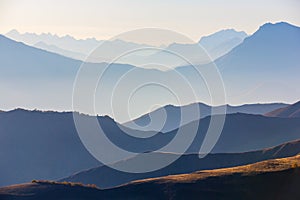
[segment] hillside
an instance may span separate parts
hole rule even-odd
[[[281,108],[279,108],[275,110],[265,114],[266,116],[275,117],[282,117],[291,118],[300,117],[300,102],[297,102],[297,103]]]
[[[0,197],[3,199],[14,199],[18,200],[25,199],[69,199],[129,199],[187,199],[245,199],[283,199],[296,200],[300,198],[299,183],[300,185],[300,155],[292,157],[265,161],[249,165],[231,168],[201,171],[189,174],[185,174],[155,178],[137,181],[115,188],[104,190],[76,185],[44,182],[31,183],[0,188]]]
[[[162,169],[153,172],[143,173],[129,173],[117,171],[109,166],[102,166],[82,171],[71,176],[63,179],[60,181],[79,182],[86,184],[94,184],[101,188],[108,188],[113,187],[130,182],[131,181],[148,178],[152,178],[157,177],[176,174],[189,173],[201,170],[214,169],[238,166],[257,162],[270,159],[294,156],[300,153],[300,140],[287,143],[274,147],[257,151],[232,154],[210,154],[200,160],[197,154],[192,154],[182,155],[180,158],[170,165]],[[175,155],[170,153],[155,153],[156,160],[163,159],[167,160],[171,157],[175,157]],[[111,166],[124,165],[134,163],[137,158],[135,157],[130,159],[118,162]]]

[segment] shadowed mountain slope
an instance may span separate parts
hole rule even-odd
[[[281,108],[277,109],[266,114],[266,116],[277,117],[282,117],[291,118],[300,117],[300,101],[296,103],[292,105],[291,105]]]

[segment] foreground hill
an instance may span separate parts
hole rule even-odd
[[[101,188],[105,188],[114,187],[132,181],[141,179],[158,177],[162,176],[186,173],[189,173],[201,170],[214,169],[238,166],[257,162],[270,159],[294,156],[300,153],[300,140],[287,143],[271,148],[258,151],[249,152],[232,154],[208,154],[204,159],[199,159],[198,154],[190,154],[181,156],[180,158],[170,165],[157,171],[145,173],[129,173],[118,171],[108,166],[102,166],[83,171],[82,171],[60,181],[79,182],[86,184],[94,184]],[[158,159],[163,159],[167,160],[176,155],[169,153],[156,153],[154,156]],[[130,159],[119,162],[111,165],[126,165],[126,163],[134,163],[138,156]]]
[[[97,199],[177,199],[256,199],[283,199],[296,200],[300,198],[300,192],[299,188],[300,180],[300,155],[293,157],[271,160],[249,165],[231,168],[201,171],[189,174],[184,174],[143,180],[137,181],[115,188],[104,190],[77,185],[41,182],[31,183],[6,187],[0,189],[0,195],[1,199],[29,199],[33,200],[38,199]]]
[[[300,101],[296,103],[292,105],[291,105],[281,108],[279,108],[273,111],[266,114],[266,116],[277,117],[285,117],[289,118],[300,117]]]

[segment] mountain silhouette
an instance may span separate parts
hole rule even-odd
[[[154,47],[150,45],[141,44],[120,40],[113,40],[109,41],[101,40],[97,40],[93,38],[78,40],[69,35],[61,37],[49,33],[47,34],[44,33],[39,35],[34,33],[27,33],[21,34],[16,30],[12,30],[4,35],[14,40],[22,42],[26,44],[68,57],[83,61],[87,58],[89,62],[109,62],[129,51],[136,49]],[[227,53],[234,47],[241,43],[247,34],[243,32],[238,32],[232,29],[223,30],[208,36],[202,37],[199,43],[191,44],[182,44],[174,43],[169,45],[165,50],[175,52],[197,63],[209,62],[208,58],[202,58],[198,57],[204,54],[201,50],[199,53],[199,44],[205,49],[213,60]],[[177,59],[163,52],[152,52],[140,55],[136,54],[129,57],[119,59],[118,62],[121,63],[142,66],[145,62],[150,63],[159,63],[163,65],[179,66],[185,64],[181,59]],[[97,56],[89,57],[88,56],[91,52],[99,46]]]
[[[262,26],[252,35],[248,37],[239,45],[227,54],[215,61],[220,70],[223,78],[228,96],[236,97],[243,101],[272,101],[279,98],[289,101],[295,101],[299,98],[296,94],[300,94],[297,85],[297,78],[296,74],[299,74],[300,70],[296,63],[299,63],[300,59],[297,53],[300,49],[300,38],[298,37],[300,34],[300,28],[284,22],[274,24],[268,23]],[[284,78],[285,82],[282,82],[282,78]],[[277,88],[275,93],[274,88]]]
[[[213,63],[197,67],[200,69],[208,69],[216,65],[220,72],[225,88],[228,102],[232,104],[238,104],[238,102],[273,102],[279,99],[285,102],[296,102],[300,97],[296,94],[300,94],[299,87],[297,87],[299,78],[295,75],[300,72],[296,64],[300,62],[300,59],[297,53],[300,49],[299,42],[300,28],[296,26],[283,22],[274,24],[268,23],[263,25],[252,35],[244,39],[244,41],[225,55],[219,58]],[[175,68],[186,77],[191,77],[196,76],[197,72],[192,66],[183,66]],[[200,80],[200,74],[197,79]],[[276,87],[276,93],[274,89]]]
[[[297,102],[297,103],[281,108],[279,108],[266,114],[266,116],[279,117],[288,117],[286,118],[291,117],[300,117],[300,102]]]
[[[60,36],[54,34],[48,33],[37,34],[33,33],[23,33],[25,34],[20,33],[16,30],[12,30],[5,34],[5,36],[9,38],[32,46],[40,42],[42,42],[48,45],[53,45],[61,49],[73,52],[80,53],[85,55],[98,46],[98,44],[104,41],[99,41],[93,38],[91,38],[83,40],[78,40],[73,37],[68,35],[60,37]],[[60,52],[56,52],[54,53],[58,53]]]
[[[178,128],[183,125],[187,124],[191,122],[211,115],[212,111],[212,107],[203,103],[198,103],[196,104],[192,104],[184,106],[178,106],[168,105],[157,109],[132,121],[123,124],[123,125],[134,129],[145,130],[149,131],[151,130],[164,132],[168,132]],[[286,104],[278,103],[273,103],[269,104],[248,104],[237,106],[226,105],[226,113],[229,114],[235,113],[258,114],[264,114],[270,111],[281,108],[287,106]],[[157,119],[161,118],[161,113],[165,111],[167,116],[166,121],[163,127],[160,126],[161,121],[156,120]],[[188,113],[181,123],[181,110],[188,112]],[[195,114],[194,106],[199,106],[200,115]],[[148,125],[151,123],[151,119],[153,119],[156,121],[152,123],[154,124]],[[132,126],[132,123],[137,124]],[[223,105],[218,107],[224,107]],[[219,109],[216,106],[215,109]],[[157,122],[157,124],[154,123]]]
[[[189,64],[205,64],[211,62],[225,54],[238,45],[243,41],[247,34],[243,32],[238,32],[232,29],[220,31],[208,36],[202,37],[200,41],[197,43],[181,44],[183,43],[173,43],[169,45],[162,50],[158,51],[146,56],[134,56],[127,60],[128,63],[138,66],[149,63],[157,63],[163,66],[166,66],[166,69]],[[127,61],[124,59],[123,63]]]

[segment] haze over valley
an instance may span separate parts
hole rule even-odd
[[[299,2],[294,0],[202,1],[155,0],[151,1],[124,0],[96,1],[34,1],[2,0],[0,4],[0,192],[0,200],[45,200],[144,199],[148,200],[215,199],[299,200],[300,170],[300,32]]]

